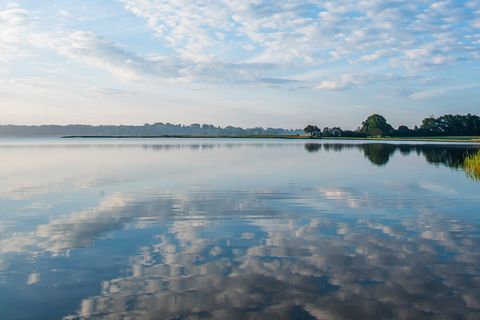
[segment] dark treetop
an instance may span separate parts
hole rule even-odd
[[[412,129],[404,125],[400,125],[398,129],[394,129],[387,121],[384,117],[378,114],[373,114],[366,119],[358,129],[354,131],[350,130],[343,130],[339,127],[330,128],[326,127],[320,132],[316,132],[316,136],[333,137],[419,137],[444,136],[480,136],[480,116],[470,114],[464,115],[453,115],[449,114],[438,117],[431,116],[423,120],[420,127],[416,126]],[[317,126],[310,125],[305,128],[305,131],[311,135],[312,130]]]

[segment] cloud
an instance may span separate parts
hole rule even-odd
[[[352,88],[357,88],[367,84],[381,83],[384,84],[392,84],[415,80],[416,82],[427,81],[423,77],[415,76],[402,76],[389,73],[383,74],[378,74],[372,73],[362,72],[357,74],[345,73],[338,75],[333,75],[324,80],[321,81],[314,86],[315,89],[320,90],[326,90],[339,91]]]
[[[421,3],[406,3],[402,1],[360,1],[344,0],[332,2],[303,0],[292,2],[220,0],[210,1],[207,6],[203,1],[186,2],[175,0],[122,0],[125,9],[144,20],[157,37],[159,42],[175,50],[182,58],[196,62],[221,61],[257,63],[279,66],[286,65],[290,68],[320,70],[329,63],[354,64],[361,68],[363,64],[376,64],[386,68],[394,68],[397,77],[402,77],[406,73],[413,75],[455,64],[461,61],[478,59],[479,44],[470,40],[475,37],[479,8],[470,2],[440,1],[427,0]],[[381,72],[369,78],[364,76],[364,70],[355,74],[350,72],[333,79],[317,79],[302,86],[320,90],[340,91],[371,84],[383,76]],[[259,76],[249,81],[261,83],[260,78],[270,78],[269,70],[261,70]],[[219,77],[218,69],[208,71],[202,67],[211,80]],[[386,85],[395,87],[402,84],[389,81]],[[229,64],[217,64],[218,68],[228,68]],[[243,73],[231,73],[231,78],[236,78]],[[422,87],[421,83],[416,83],[416,87]]]
[[[60,10],[59,9],[58,14],[64,17],[69,17],[71,15],[70,12],[69,12],[66,10]]]
[[[105,70],[121,79],[133,81],[138,80],[160,80],[172,82],[184,82],[225,83],[233,84],[250,83],[280,84],[296,82],[292,80],[277,78],[263,78],[262,75],[273,69],[273,65],[254,63],[229,63],[217,60],[201,61],[195,61],[151,54],[143,56],[132,52],[123,46],[91,32],[76,31],[51,40],[49,46],[60,54],[70,59],[86,65]]]
[[[418,90],[407,95],[407,97],[413,100],[420,100],[439,97],[449,92],[455,91],[456,92],[460,92],[463,90],[480,87],[480,83],[470,83],[472,84],[465,85],[461,85],[446,87],[435,88],[422,90]]]
[[[124,81],[135,81],[219,84],[240,84],[324,90],[344,90],[366,86],[379,81],[387,71],[399,78],[408,75],[418,88],[422,86],[413,76],[462,62],[479,59],[478,21],[480,9],[474,2],[439,1],[427,0],[420,3],[381,0],[367,1],[340,0],[335,2],[303,0],[283,2],[262,0],[249,1],[231,0],[195,1],[167,0],[121,0],[123,8],[146,25],[154,36],[146,52],[129,43],[128,37],[120,40],[113,34],[105,36],[80,23],[72,25],[76,13],[69,8],[56,9],[57,23],[52,25],[38,10],[33,13],[14,4],[0,11],[0,62],[7,62],[35,51],[48,49],[66,58],[90,67],[103,70]],[[333,64],[354,69],[325,78]],[[307,72],[319,75],[301,83],[294,81],[295,75]],[[402,84],[388,81],[386,85],[396,87]]]
[[[114,75],[120,78],[130,80],[139,79],[146,75],[154,75],[161,78],[173,78],[179,76],[179,65],[172,59],[161,57],[149,58],[145,58],[130,52],[121,46],[109,40],[90,32],[76,31],[69,34],[61,40],[59,44],[54,41],[51,43],[55,46],[59,53],[73,60],[95,67],[109,71]]]
[[[10,5],[5,9],[0,11],[0,63],[3,63],[25,54],[22,49],[26,38],[27,29],[32,25],[32,18],[28,11],[21,8],[15,5]]]
[[[174,57],[159,55],[154,53],[142,55],[131,51],[125,46],[92,32],[79,30],[70,32],[46,28],[32,29],[33,20],[39,20],[27,10],[14,5],[0,12],[0,62],[6,62],[30,53],[37,49],[49,49],[69,59],[91,67],[105,70],[120,79],[131,81],[139,80],[183,82],[230,83],[287,83],[288,79],[263,76],[275,66],[265,64],[228,62],[218,59],[193,59],[187,56],[179,57]]]
[[[364,55],[359,58],[356,62],[371,62],[379,59],[387,55],[387,51],[385,50],[379,50],[373,53]]]
[[[339,79],[335,80],[324,80],[319,83],[315,86],[315,89],[322,90],[333,90],[335,91],[344,90],[351,87],[360,85],[364,82],[361,79],[351,74],[342,74]]]
[[[119,89],[106,87],[95,87],[95,86],[90,88],[91,90],[92,91],[101,96],[122,96],[131,95],[133,92],[126,90]]]
[[[476,49],[471,47],[465,37],[476,33],[469,24],[476,25],[473,4],[450,1],[436,1],[428,0],[421,3],[406,3],[402,1],[360,1],[344,0],[332,2],[303,0],[291,2],[220,0],[210,1],[207,6],[203,1],[186,2],[175,0],[122,0],[125,9],[144,19],[160,40],[176,50],[183,56],[203,60],[219,57],[227,58],[230,53],[247,49],[248,60],[266,63],[304,62],[310,64],[321,64],[330,60],[349,59],[358,63],[371,62],[383,57],[393,63],[399,59],[411,62],[420,60],[426,64],[432,51],[437,52],[430,67],[454,62],[459,58],[469,58]],[[217,36],[219,31],[223,37]]]

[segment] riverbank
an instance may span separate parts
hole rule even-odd
[[[374,137],[359,138],[347,137],[325,137],[322,139],[333,140],[358,140],[381,141],[401,141],[424,142],[461,142],[480,143],[480,137],[462,137],[458,136],[456,137],[378,137],[380,138]]]
[[[84,139],[93,139],[91,138],[100,139],[138,139],[171,138],[185,138],[183,139],[202,138],[214,139],[225,138],[240,139],[251,138],[260,139],[258,138],[267,139],[318,139],[302,135],[214,135],[216,136],[208,135],[170,135],[148,136],[136,136],[138,135],[127,136],[115,135],[101,136],[95,135],[97,136],[62,136],[61,139],[75,139],[79,138]]]
[[[205,135],[171,135],[149,136],[123,136],[115,135],[101,136],[95,135],[97,136],[63,136],[62,139],[143,139],[166,138],[199,138],[216,139],[220,138],[243,139],[293,139],[316,140],[356,140],[379,141],[397,141],[428,142],[459,142],[480,143],[480,136],[474,136],[463,137],[459,136],[453,137],[380,137],[382,138],[372,137],[361,138],[353,137],[311,137],[303,135],[221,135],[217,136]]]

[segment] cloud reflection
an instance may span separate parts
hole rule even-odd
[[[121,253],[126,260],[112,266],[103,266],[109,273],[100,273],[95,264],[89,269],[83,265],[64,268],[65,279],[80,272],[79,281],[87,280],[90,291],[77,293],[78,310],[65,312],[70,319],[166,318],[171,319],[213,318],[218,319],[343,319],[410,318],[475,319],[480,313],[478,219],[466,211],[480,207],[472,185],[442,185],[450,180],[435,181],[432,176],[389,184],[373,179],[356,185],[328,174],[329,168],[314,176],[310,173],[326,166],[306,161],[300,171],[295,157],[281,164],[279,148],[273,153],[248,153],[249,149],[235,150],[232,171],[220,172],[221,161],[212,163],[213,157],[204,157],[188,145],[185,151],[194,151],[161,161],[168,153],[163,153],[140,166],[148,172],[148,177],[139,176],[126,188],[127,179],[108,180],[105,172],[92,172],[85,189],[98,185],[113,185],[104,195],[65,207],[46,197],[55,206],[46,211],[52,214],[32,222],[24,229],[6,220],[0,231],[0,281],[7,279],[21,266],[21,283],[31,290],[45,287],[67,296],[67,289],[54,287],[64,278],[49,271],[62,265],[57,260],[79,261],[99,258],[106,252],[107,265],[111,260],[105,247],[113,245],[100,240],[118,237],[118,230],[128,235],[130,250]],[[361,150],[369,160],[383,165],[395,152],[424,154],[431,163],[455,164],[461,149],[445,147],[432,151],[427,147],[366,147],[361,144],[323,144],[317,149],[327,152],[349,149]],[[203,171],[216,172],[214,189],[190,187],[192,176]],[[179,188],[169,189],[171,182],[161,184],[157,181],[176,178],[185,166],[194,168]],[[302,161],[317,157],[302,150],[304,143],[296,143],[294,152],[288,152]],[[71,196],[79,196],[80,180],[72,178],[66,185]],[[170,177],[158,168],[172,161],[175,165]],[[293,168],[298,171],[284,179],[274,179],[277,175]],[[232,172],[246,176],[245,180],[231,180]],[[242,164],[253,155],[262,162]],[[150,179],[153,171],[156,175],[150,184],[135,184]],[[99,284],[100,292],[91,291],[91,283]],[[284,183],[291,177],[298,179],[302,183]],[[176,149],[160,148],[154,151],[180,151]],[[270,175],[253,177],[268,169]],[[24,297],[19,288],[17,302]],[[182,159],[187,159],[183,167],[177,163]],[[252,184],[253,179],[269,181]],[[130,168],[122,163],[119,169]]]
[[[154,245],[144,247],[132,258],[128,275],[102,282],[100,294],[83,299],[76,314],[69,315],[65,319],[131,318],[200,319],[256,319],[263,318],[286,319],[372,319],[385,318],[418,319],[422,318],[461,319],[473,319],[480,314],[479,266],[480,255],[476,249],[480,243],[473,226],[464,221],[450,219],[437,212],[420,207],[415,215],[400,217],[396,216],[380,218],[354,216],[347,218],[332,213],[312,217],[301,213],[294,219],[282,215],[283,208],[277,210],[278,218],[245,220],[232,222],[203,219],[194,221],[174,219],[167,232],[159,234]],[[332,191],[337,198],[352,196],[352,191]],[[226,210],[233,204],[217,201],[209,208],[220,207]],[[247,209],[252,203],[242,205]],[[365,202],[359,202],[363,209]]]

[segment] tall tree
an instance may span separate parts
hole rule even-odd
[[[311,135],[312,136],[321,136],[321,129],[320,129],[316,126],[312,125],[308,125],[304,130],[306,133]]]
[[[393,127],[387,123],[386,119],[382,116],[378,114],[373,114],[366,119],[362,124],[360,131],[368,136],[383,136],[390,135],[393,131]]]

